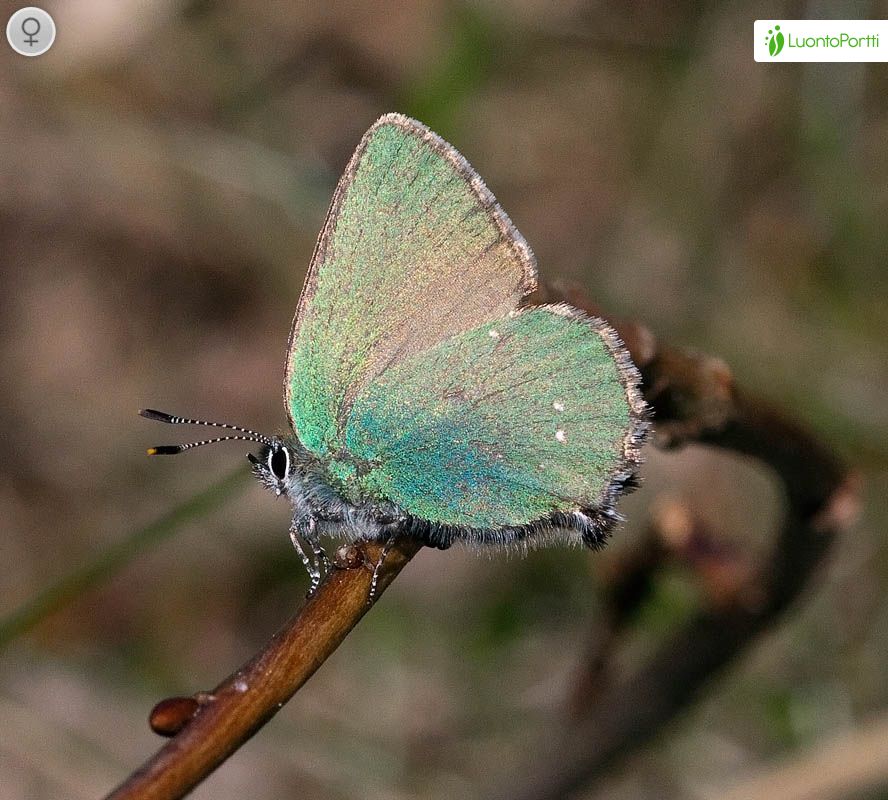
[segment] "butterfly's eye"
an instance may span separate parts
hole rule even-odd
[[[271,472],[278,480],[283,481],[287,476],[289,469],[289,453],[286,447],[282,446],[269,452],[268,461],[268,465]]]

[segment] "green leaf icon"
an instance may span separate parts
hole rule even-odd
[[[784,46],[785,40],[784,34],[780,30],[780,26],[776,25],[773,31],[769,30],[770,35],[767,40],[768,42],[769,53],[771,57],[778,55],[782,50]]]

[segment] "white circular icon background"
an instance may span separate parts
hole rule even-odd
[[[56,30],[54,19],[45,11],[36,7],[25,7],[15,12],[10,18],[6,27],[6,36],[11,47],[18,53],[25,56],[38,56],[49,50],[55,40]]]

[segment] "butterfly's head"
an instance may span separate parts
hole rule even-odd
[[[279,437],[272,437],[260,450],[258,455],[248,454],[253,473],[262,484],[279,496],[288,493],[295,478],[295,467],[294,450]]]
[[[258,455],[247,454],[253,466],[253,473],[265,486],[278,495],[287,494],[295,479],[294,445],[284,441],[281,437],[265,435],[240,426],[180,417],[150,409],[139,411],[146,418],[170,424],[200,425],[226,429],[232,432],[225,435],[185,444],[156,446],[148,449],[148,455],[174,455],[203,445],[226,441],[246,441],[259,443],[261,447]]]

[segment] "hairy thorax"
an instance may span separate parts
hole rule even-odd
[[[317,523],[318,533],[347,541],[388,538],[392,525],[403,519],[403,515],[391,502],[374,500],[361,496],[358,482],[359,472],[356,466],[342,460],[319,458],[308,451],[296,437],[288,437],[280,442],[286,450],[289,461],[284,478],[280,478],[267,468],[256,468],[254,472],[261,483],[277,494],[286,495],[293,507],[294,520],[311,518]],[[259,455],[260,464],[268,463],[268,452]]]

